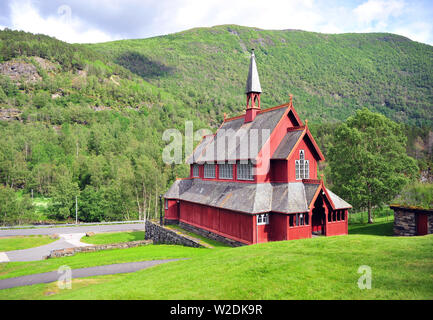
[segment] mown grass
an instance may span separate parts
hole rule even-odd
[[[95,234],[95,235],[89,237],[87,236],[83,237],[80,241],[85,243],[98,245],[101,244],[108,244],[128,242],[133,241],[144,240],[144,235],[145,235],[144,231],[132,231],[128,232],[115,232]]]
[[[72,268],[80,268],[119,263],[163,259],[190,258],[199,255],[206,254],[211,250],[172,245],[149,245],[139,247],[124,249],[117,249],[83,253],[68,257],[56,258],[41,261],[23,262],[14,262],[0,263],[0,279],[16,277],[32,274],[42,273],[51,271],[55,271],[61,266],[66,265]]]
[[[56,240],[52,239],[48,236],[42,235],[35,235],[33,236],[22,236],[4,237],[0,238],[0,252],[7,251],[26,249],[40,246],[48,244]]]
[[[45,286],[0,290],[0,299],[25,299],[29,297],[33,299],[433,299],[433,235],[418,237],[393,237],[374,234],[379,232],[370,225],[351,228],[351,234],[347,236],[323,237],[290,241],[274,242],[244,247],[215,250],[178,247],[180,256],[182,250],[191,249],[191,259],[168,263],[119,277],[115,276],[105,281],[84,286],[73,286],[73,290],[62,290],[54,295],[44,295]],[[372,272],[372,288],[361,290],[357,284],[359,277],[358,268],[363,265],[371,266]],[[146,251],[165,246],[142,247],[140,253],[144,256]],[[392,222],[380,224],[385,230]],[[78,256],[70,258],[82,259]]]

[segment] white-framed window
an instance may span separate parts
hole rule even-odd
[[[299,160],[295,160],[295,174],[296,180],[307,179],[309,179],[309,160],[305,160],[305,152],[304,150],[300,150],[299,155]]]
[[[215,164],[210,164],[206,163],[205,165],[204,163],[204,178],[214,178],[216,177],[215,172]]]
[[[240,180],[254,180],[253,175],[253,165],[250,161],[247,163],[237,163],[237,179]]]
[[[199,166],[198,164],[194,164],[193,167],[193,177],[199,177]]]
[[[168,200],[165,200],[165,209],[168,210]]]
[[[269,224],[269,214],[261,214],[257,215],[257,225],[265,225]]]
[[[233,166],[232,164],[224,163],[225,164],[220,164],[218,165],[219,173],[219,179],[233,179]]]

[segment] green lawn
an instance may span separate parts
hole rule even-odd
[[[106,252],[79,254],[73,257],[62,258],[24,265],[19,271],[16,264],[14,268],[2,267],[6,277],[21,272],[27,272],[28,268],[37,268],[38,264],[46,264],[38,270],[55,270],[56,266],[67,264],[74,268],[83,265],[107,263],[117,260],[145,260],[151,257],[190,257],[190,259],[157,266],[127,275],[78,279],[73,284],[73,290],[62,290],[46,294],[54,285],[38,285],[4,290],[0,290],[0,299],[203,299],[433,299],[433,235],[418,237],[396,237],[388,236],[388,231],[392,222],[382,224],[351,226],[350,235],[268,243],[237,248],[199,249],[171,246],[151,246]],[[357,271],[362,264],[372,268],[372,289],[360,290],[356,284],[360,275]],[[385,235],[378,235],[379,230],[385,231]]]
[[[0,238],[0,252],[16,250],[26,249],[40,246],[48,244],[56,240],[57,239],[52,239],[48,236],[42,235],[36,235],[34,236],[17,236]]]
[[[173,245],[148,245],[139,247],[124,249],[117,249],[83,253],[76,254],[75,256],[49,259],[40,261],[24,262],[16,262],[0,263],[0,279],[16,277],[25,275],[55,271],[61,266],[66,265],[72,268],[80,268],[128,262],[163,259],[186,258],[191,258],[199,255],[208,254],[211,250],[207,249],[186,247]],[[0,289],[0,294],[4,292]]]
[[[99,233],[94,235],[90,237],[84,236],[80,241],[85,243],[98,245],[101,244],[109,244],[127,242],[133,241],[144,240],[144,231],[131,231],[129,232],[121,232]]]

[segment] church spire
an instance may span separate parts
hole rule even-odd
[[[251,54],[249,70],[246,85],[247,104],[246,109],[245,122],[249,122],[253,121],[260,109],[260,100],[261,88],[254,52],[253,48]]]
[[[261,87],[258,73],[255,58],[254,49],[252,49],[252,51],[250,61],[249,71],[247,80],[246,85],[246,94],[253,93],[261,93]]]

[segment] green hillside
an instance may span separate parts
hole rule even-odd
[[[215,128],[222,122],[224,112],[233,117],[243,111],[245,103],[244,84],[247,74],[250,50],[254,46],[263,90],[263,108],[288,102],[288,94],[293,93],[295,106],[301,117],[310,119],[312,130],[325,156],[336,122],[344,120],[357,109],[366,106],[407,125],[408,153],[417,158],[421,169],[427,171],[433,160],[430,141],[433,136],[432,87],[433,48],[392,34],[353,34],[329,35],[299,31],[268,31],[237,26],[219,26],[190,30],[170,35],[140,40],[128,40],[88,45],[71,45],[47,36],[8,30],[0,31],[0,209],[3,213],[0,224],[24,223],[39,220],[65,220],[75,215],[75,196],[79,196],[79,220],[86,221],[132,219],[140,217],[144,211],[155,216],[158,197],[177,176],[186,176],[186,165],[167,166],[162,160],[162,150],[166,143],[161,137],[166,128],[184,129],[186,119],[194,121],[194,129]],[[35,212],[29,199],[32,189],[36,197],[50,198],[46,210]]]
[[[317,122],[344,120],[356,109],[364,106],[384,114],[394,120],[417,125],[433,125],[433,48],[397,35],[380,33],[331,35],[294,30],[270,31],[231,25],[225,25],[209,28],[200,28],[169,35],[140,40],[125,40],[87,46],[110,56],[114,61],[159,87],[163,88],[194,109],[204,118],[210,115],[214,127],[222,120],[224,111],[233,116],[244,110],[245,99],[243,90],[248,68],[250,49],[254,47],[263,91],[262,100],[264,107],[269,107],[287,102],[289,93],[293,93],[297,110],[302,117]]]

